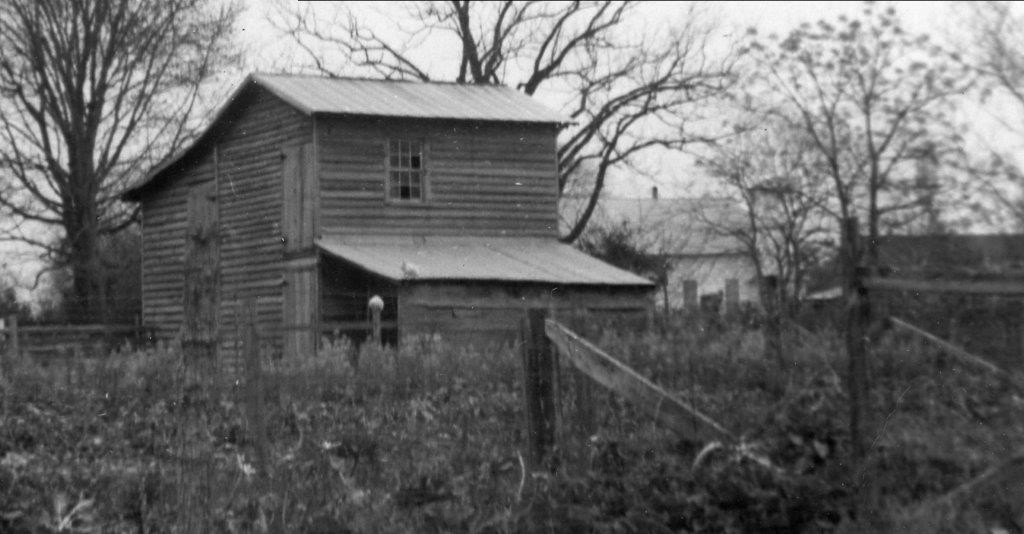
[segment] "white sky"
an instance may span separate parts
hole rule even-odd
[[[862,9],[862,2],[710,2],[698,6],[719,23],[721,41],[718,46],[754,25],[761,34],[784,33],[804,21],[813,22],[823,18],[833,19],[841,13],[852,14]],[[294,70],[297,59],[303,57],[287,37],[279,34],[266,19],[275,11],[275,0],[246,0],[244,13],[237,30],[237,37],[244,54],[244,64],[235,72],[225,72],[219,77],[225,86],[219,92],[224,95],[250,71]],[[608,187],[611,196],[646,196],[652,184],[657,184],[665,196],[685,196],[699,192],[704,179],[696,169],[690,168],[688,158],[671,154],[651,155],[646,166],[659,170],[656,181],[634,176],[614,176]],[[907,30],[930,33],[936,40],[945,40],[956,33],[958,14],[962,7],[948,2],[895,2]],[[628,30],[640,33],[664,31],[686,14],[689,4],[682,2],[650,2],[640,7]],[[39,264],[30,259],[33,255],[0,247],[3,258],[0,262],[0,278],[15,272],[22,286],[31,283]],[[1002,110],[989,108],[982,110],[969,110],[976,135],[991,144],[996,137],[993,116]],[[396,11],[396,6],[364,2],[352,2],[363,16],[388,19]],[[422,48],[419,56],[421,60],[438,64],[451,64],[441,55],[446,46],[436,49]],[[316,2],[315,9],[326,12],[335,8],[331,2]],[[540,95],[549,105],[558,106],[557,97]],[[282,6],[296,5],[282,0]]]
[[[703,15],[718,23],[720,37],[714,46],[723,47],[752,25],[762,34],[776,33],[783,34],[801,23],[834,18],[841,14],[853,15],[863,9],[864,3],[857,1],[833,2],[750,2],[728,1],[697,4]],[[606,188],[610,196],[646,196],[652,185],[658,185],[663,196],[685,196],[703,193],[709,179],[691,165],[691,158],[676,153],[648,152],[643,161],[645,169],[657,171],[653,179],[631,173],[612,175]],[[239,28],[239,38],[246,50],[249,70],[291,70],[306,57],[266,20],[279,6],[272,0],[250,0]],[[955,21],[960,7],[951,2],[894,2],[908,31],[930,33],[934,39],[943,40],[956,31]],[[686,15],[692,2],[658,2],[642,3],[625,28],[639,35],[668,30]],[[393,19],[396,28],[403,24],[404,8],[396,3],[348,2],[358,15],[368,20]],[[429,71],[439,67],[452,69],[455,59],[449,42],[442,42],[433,47],[421,46],[412,57]],[[327,21],[338,6],[336,2],[317,2],[311,5],[322,21]],[[559,95],[539,93],[536,97],[555,109],[563,103]]]

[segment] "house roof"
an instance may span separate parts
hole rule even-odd
[[[744,217],[742,211],[730,201],[722,199],[672,198],[601,198],[589,223],[593,227],[609,227],[626,222],[640,230],[643,245],[649,252],[679,256],[731,255],[745,253],[745,247],[735,237],[725,234],[721,229]],[[576,198],[562,199],[563,212],[573,214],[578,213],[587,200]]]
[[[316,244],[325,253],[353,264],[365,270],[394,281],[483,281],[547,283],[573,285],[602,285],[654,287],[649,280],[607,264],[557,240],[544,238],[478,237],[418,237],[396,236],[362,237],[332,236],[318,239]]]
[[[927,277],[962,277],[1019,275],[1024,272],[1024,234],[937,234],[933,235],[893,235],[880,237],[878,243],[879,266],[894,276]],[[809,274],[808,287],[823,294],[841,284],[841,266],[838,258],[833,258]]]
[[[527,95],[508,87],[500,85],[466,84],[346,78],[331,78],[307,75],[252,73],[243,80],[214,116],[207,127],[192,144],[156,165],[148,174],[127,189],[121,196],[126,200],[136,200],[141,190],[153,183],[159,175],[198,147],[206,143],[221,120],[243,92],[252,87],[263,88],[306,115],[320,114],[333,115],[374,116],[398,118],[467,120],[546,124],[568,124],[570,119],[546,107]]]
[[[256,73],[248,79],[266,89],[306,114],[316,113],[397,117],[545,123],[557,124],[570,122],[568,118],[548,108],[523,93],[502,85],[487,85],[343,78],[330,78],[318,76]]]
[[[880,263],[896,272],[921,271],[939,271],[943,272],[951,270],[968,271],[979,273],[998,271],[1024,271],[1024,235],[996,234],[975,234],[973,235],[949,235],[885,236],[879,240],[879,255]]]

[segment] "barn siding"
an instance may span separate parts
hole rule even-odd
[[[652,308],[650,292],[644,288],[629,288],[574,286],[554,286],[543,284],[500,283],[409,283],[399,286],[399,300],[398,327],[403,338],[420,336],[439,337],[449,343],[482,345],[505,344],[516,342],[525,308],[539,308],[552,310],[556,316],[584,312],[596,317],[612,316],[621,321],[633,321],[639,326],[648,322]]]
[[[317,128],[321,199],[320,228],[324,234],[373,235],[503,235],[557,237],[557,175],[555,129],[553,125],[326,117],[318,119]],[[385,201],[386,143],[389,136],[426,140],[427,198],[424,202],[395,203]]]
[[[219,132],[193,155],[167,171],[162,184],[142,197],[143,229],[143,316],[146,324],[154,326],[162,339],[178,334],[182,324],[185,240],[188,190],[195,184],[216,180],[219,217],[219,252],[220,264],[219,329],[222,348],[235,347],[235,317],[239,301],[247,297],[256,299],[259,328],[266,345],[271,350],[279,349],[282,317],[282,265],[284,246],[281,237],[282,209],[282,148],[312,142],[311,120],[264,90],[254,88],[238,96],[233,112],[224,116]]]
[[[194,159],[171,180],[157,190],[146,196],[142,202],[142,311],[144,324],[153,327],[159,339],[168,339],[178,334],[183,322],[183,303],[185,259],[185,241],[187,229],[187,205],[189,191],[192,187],[215,180],[212,151]]]
[[[221,226],[221,304],[222,344],[233,349],[237,330],[234,321],[239,300],[249,297],[255,299],[260,334],[266,349],[277,352],[281,347],[283,297],[282,286],[285,243],[282,239],[283,197],[283,150],[287,147],[301,146],[312,141],[311,119],[262,89],[250,95],[239,107],[243,111],[217,141],[219,153],[219,190]]]

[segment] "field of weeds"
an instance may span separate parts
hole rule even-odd
[[[762,359],[760,332],[739,327],[712,327],[681,320],[673,326],[640,333],[591,328],[582,334],[742,437],[741,444],[718,445],[688,441],[661,428],[647,416],[564,367],[560,370],[558,446],[552,468],[534,476],[525,471],[520,357],[514,348],[479,350],[416,343],[401,350],[355,350],[346,344],[328,344],[319,355],[297,362],[264,361],[261,394],[254,398],[245,380],[223,373],[183,373],[177,350],[127,352],[71,365],[8,362],[4,369],[0,437],[0,532],[541,532],[1020,532],[1024,524],[1020,485],[986,491],[952,507],[937,499],[1015,452],[1024,435],[1024,399],[1016,392],[920,348],[888,336],[871,353],[870,453],[856,466],[849,457],[842,349],[835,334],[823,333],[788,339],[786,368]]]

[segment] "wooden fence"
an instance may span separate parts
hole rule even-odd
[[[587,379],[624,398],[685,439],[711,441],[702,450],[707,451],[722,445],[737,442],[737,436],[691,405],[660,387],[557,321],[547,318],[545,310],[528,310],[522,324],[522,351],[528,463],[530,471],[541,471],[551,466],[550,455],[557,445],[558,427],[556,404],[558,387],[557,357],[565,358]],[[968,499],[1002,485],[1019,483],[1024,477],[1024,450],[993,466],[949,492],[921,505],[919,509],[929,514],[937,503],[956,508]],[[921,337],[968,365],[996,375],[1024,393],[1024,379],[898,318],[890,317],[886,322],[895,329]],[[913,287],[919,292],[928,286],[916,280],[903,284],[893,281],[868,278],[858,281],[858,289],[901,289]],[[996,289],[1003,290],[1000,295],[1024,295],[1024,285],[940,285],[930,286],[938,290],[954,286],[963,293],[965,287],[989,293]],[[867,293],[861,291],[850,309],[850,317],[856,320],[870,320]],[[859,344],[861,351],[869,326],[852,324],[854,332],[846,338],[850,344]],[[777,469],[765,458],[756,458],[764,465]],[[863,386],[862,399],[866,399],[867,384],[865,376]],[[855,444],[855,456],[864,453]]]
[[[143,345],[151,339],[151,330],[137,322],[133,324],[53,325],[20,325],[17,316],[11,315],[0,322],[0,338],[6,346],[7,357],[16,359],[31,358],[43,363],[54,358],[77,358],[85,356],[100,357],[107,355],[113,349],[127,342],[135,346]]]
[[[578,371],[590,381],[618,395],[683,437],[693,441],[702,440],[735,441],[736,436],[693,406],[667,391],[555,320],[547,317],[547,310],[527,310],[522,327],[522,347],[524,396],[527,427],[529,464],[533,470],[540,470],[547,464],[549,452],[555,447],[558,425],[556,410],[556,392],[558,388],[557,357],[563,357]]]
[[[849,388],[851,403],[851,437],[855,451],[861,456],[864,452],[864,435],[861,426],[868,390],[866,363],[868,342],[881,331],[890,330],[910,335],[937,348],[966,366],[988,372],[1024,392],[1024,381],[1009,369],[994,362],[994,358],[979,356],[961,346],[901,317],[892,316],[884,306],[877,306],[881,301],[880,296],[886,292],[903,292],[915,295],[949,295],[997,297],[1016,299],[1024,298],[1024,280],[930,279],[894,278],[882,277],[858,270],[847,293],[846,342],[850,365]],[[1024,333],[1014,345],[1024,354]],[[1024,316],[1016,318],[1023,325],[1019,332],[1024,332]],[[1018,356],[1018,363],[1024,359]]]

